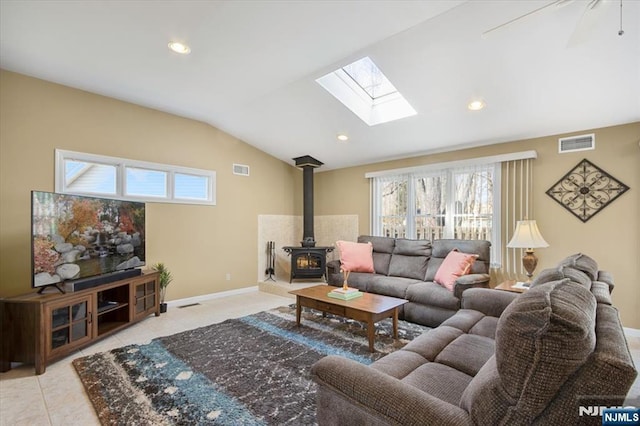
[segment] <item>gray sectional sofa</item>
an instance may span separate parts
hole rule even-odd
[[[438,327],[426,332],[403,348],[384,357],[369,366],[336,356],[325,357],[312,367],[312,374],[319,386],[317,401],[317,419],[320,425],[548,425],[601,424],[601,417],[580,411],[580,407],[605,406],[621,406],[637,374],[627,344],[617,310],[612,305],[610,294],[614,284],[611,275],[598,269],[597,264],[589,257],[577,254],[542,272],[524,294],[488,289],[469,289],[462,294],[462,309]]]
[[[373,246],[374,273],[351,272],[348,277],[348,284],[363,291],[410,300],[400,309],[399,317],[408,321],[432,327],[437,326],[457,312],[461,305],[461,296],[465,290],[476,287],[489,287],[489,278],[490,242],[482,240],[473,241],[469,240],[445,239],[431,241],[423,240],[399,239],[386,237],[360,236],[357,241],[361,243],[371,242]],[[478,256],[469,274],[458,279],[452,292],[433,281],[438,269],[449,252],[456,248],[462,253],[477,254]],[[336,260],[328,263],[328,281],[330,285],[341,286],[345,280],[340,270],[340,261]]]

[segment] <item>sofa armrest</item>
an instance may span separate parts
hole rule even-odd
[[[341,264],[340,260],[334,260],[327,262],[327,284],[335,286],[342,286],[344,279],[343,273],[341,271]]]
[[[335,393],[337,397],[345,400],[357,407],[365,407],[369,413],[374,413],[376,417],[383,419],[385,423],[408,425],[472,425],[469,414],[460,407],[450,404],[384,373],[349,359],[337,356],[327,356],[314,364],[311,369],[312,378],[325,390]],[[334,413],[319,413],[324,410],[331,410],[330,406],[317,406],[318,413],[333,416],[340,414]]]
[[[614,283],[613,276],[610,272],[601,270],[599,271],[598,272],[597,281],[599,281],[603,282],[607,284],[609,288],[609,293],[613,293],[612,292],[614,288]]]
[[[500,317],[505,308],[519,295],[519,293],[482,288],[478,288],[474,289],[470,289],[463,294],[461,302],[461,307],[464,309],[469,309],[478,311],[488,316]]]
[[[327,263],[328,274],[336,274],[341,273],[341,264],[340,260],[333,260],[328,262]]]
[[[464,291],[471,288],[489,288],[490,276],[487,274],[468,274],[459,277],[455,282],[454,287],[454,296],[460,299]]]

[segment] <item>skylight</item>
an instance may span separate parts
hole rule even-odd
[[[367,124],[371,126],[415,115],[418,114],[369,57],[365,57],[359,60],[347,65],[316,80],[321,86],[341,102]]]
[[[397,92],[396,88],[393,85],[369,57],[365,57],[342,68],[371,98],[375,99]]]

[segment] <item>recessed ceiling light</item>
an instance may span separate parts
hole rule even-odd
[[[338,140],[343,141],[343,142],[348,140],[350,138],[347,135],[343,134],[338,134],[337,137]]]
[[[475,101],[471,101],[468,105],[468,109],[472,111],[477,111],[483,109],[486,105],[484,101],[482,100],[473,100]]]
[[[168,46],[173,52],[181,54],[188,54],[192,51],[191,50],[186,44],[172,41],[168,43]]]

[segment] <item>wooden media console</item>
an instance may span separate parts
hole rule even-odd
[[[11,369],[11,362],[34,363],[36,374],[45,373],[46,365],[96,341],[112,334],[152,314],[160,316],[159,297],[159,281],[157,272],[148,272],[138,276],[100,285],[89,289],[62,294],[58,293],[40,294],[36,292],[14,297],[0,299],[0,314],[2,337],[0,352],[0,371],[4,372]]]

